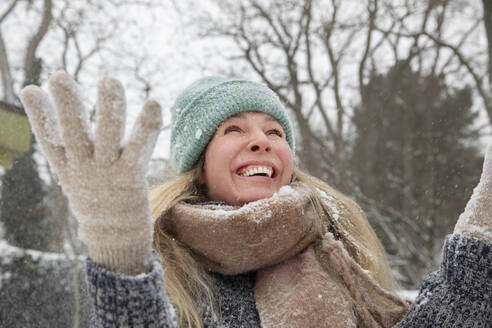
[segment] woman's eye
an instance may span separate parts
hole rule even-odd
[[[230,126],[226,128],[225,127],[224,134],[227,134],[231,132],[241,132],[241,129],[237,126]]]
[[[283,133],[278,129],[271,129],[273,130],[269,130],[268,133],[270,135],[276,135],[280,137],[283,137]]]

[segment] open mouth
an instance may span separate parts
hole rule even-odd
[[[274,168],[270,166],[258,165],[249,165],[239,169],[236,173],[241,176],[245,177],[256,176],[263,176],[271,178],[275,178],[275,172]]]

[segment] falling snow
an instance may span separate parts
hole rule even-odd
[[[195,137],[197,140],[200,139],[201,135],[202,135],[202,131],[201,129],[197,129],[195,133]]]

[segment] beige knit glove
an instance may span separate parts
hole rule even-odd
[[[125,133],[125,98],[123,86],[116,79],[104,78],[99,82],[98,95],[97,120],[94,138],[87,119],[87,114],[77,90],[75,82],[64,72],[57,72],[49,79],[49,87],[54,103],[52,103],[48,95],[37,86],[28,86],[21,92],[21,98],[36,136],[50,164],[57,174],[61,185],[69,200],[70,205],[79,222],[79,238],[87,244],[90,257],[96,262],[112,270],[132,275],[146,271],[151,252],[152,224],[148,195],[148,186],[146,180],[146,173],[153,149],[162,124],[160,105],[154,101],[147,101],[136,122],[128,142],[124,146],[121,141]]]
[[[471,197],[466,206],[465,210],[460,216],[453,232],[457,233],[491,241],[492,241],[492,143],[490,143],[486,152],[484,162],[482,174],[479,183],[475,188]]]

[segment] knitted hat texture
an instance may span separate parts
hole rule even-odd
[[[294,153],[294,140],[292,126],[283,106],[275,93],[264,85],[251,81],[218,77],[206,77],[197,81],[184,90],[178,97],[171,110],[172,114],[171,135],[171,156],[173,167],[179,174],[189,171],[196,163],[217,129],[222,122],[238,113],[248,111],[256,111],[268,114],[277,120],[283,128],[290,148]]]

